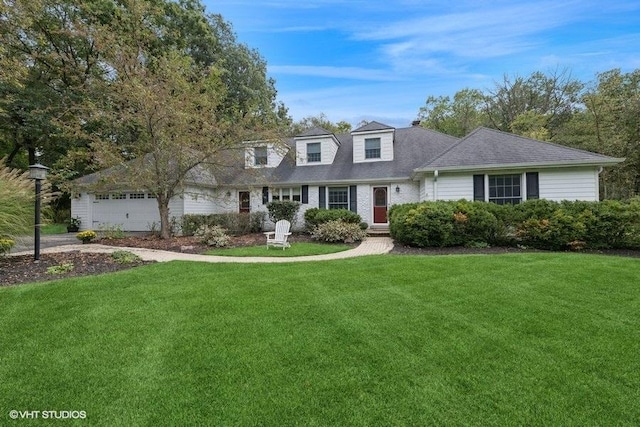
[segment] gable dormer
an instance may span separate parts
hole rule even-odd
[[[278,166],[286,154],[282,148],[273,143],[266,141],[249,141],[245,143],[245,168],[274,168]]]
[[[309,165],[307,166],[332,164],[340,144],[335,135],[320,127],[315,127],[308,130],[302,134],[294,138],[296,143],[296,165],[300,166]]]
[[[353,162],[358,163],[382,161],[392,161],[394,158],[393,142],[394,143],[395,128],[373,121],[351,132],[353,140]]]

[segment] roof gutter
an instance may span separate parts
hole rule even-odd
[[[498,170],[521,168],[526,168],[530,169],[534,168],[538,169],[543,168],[563,168],[567,167],[586,166],[599,167],[616,165],[626,160],[625,158],[612,158],[611,160],[605,159],[597,162],[571,161],[563,161],[539,163],[523,163],[475,165],[455,166],[433,167],[423,167],[414,169],[413,173],[443,171],[459,171]]]

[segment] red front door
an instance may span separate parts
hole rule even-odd
[[[387,224],[387,187],[373,187],[373,198],[374,202],[373,209],[373,224]]]
[[[239,193],[239,212],[242,213],[246,213],[250,212],[250,192],[242,191],[240,192]]]

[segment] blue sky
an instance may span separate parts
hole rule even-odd
[[[208,13],[219,13],[232,24],[240,42],[258,50],[267,63],[269,75],[275,79],[279,100],[284,102],[294,120],[323,113],[333,122],[344,120],[355,126],[362,120],[375,120],[397,127],[409,126],[428,96],[453,95],[463,88],[490,89],[506,75],[528,76],[535,71],[550,72],[567,69],[572,76],[584,82],[594,81],[597,73],[616,68],[628,72],[640,67],[640,1],[606,0],[597,1],[439,0],[430,1],[410,0],[365,1],[309,0],[203,0]]]

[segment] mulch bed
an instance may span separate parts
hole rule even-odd
[[[61,278],[85,276],[119,271],[151,263],[150,261],[142,261],[125,264],[119,264],[108,254],[103,254],[71,252],[53,253],[41,254],[38,263],[34,262],[33,255],[25,255],[0,257],[0,286],[7,286],[25,283],[47,281]],[[66,263],[73,263],[73,270],[58,274],[46,271],[51,267],[61,266]]]
[[[102,254],[71,252],[63,253],[41,254],[39,263],[34,263],[32,255],[0,257],[0,286],[9,286],[25,283],[47,281],[63,278],[93,275],[123,270],[151,263],[141,261],[128,264],[119,264],[108,254]],[[164,240],[151,236],[138,236],[119,239],[104,239],[95,242],[102,244],[121,247],[133,247],[190,253],[202,253],[209,248],[193,237],[176,237]],[[506,247],[472,248],[461,247],[445,248],[416,248],[397,244],[390,253],[404,255],[439,255],[462,254],[496,254],[530,252],[535,250]],[[230,247],[253,246],[265,243],[265,236],[261,233],[232,237]],[[634,257],[640,257],[640,251],[628,250],[607,250],[605,251],[582,251],[588,253]],[[48,267],[59,266],[66,263],[73,263],[73,270],[62,274],[53,274],[47,271]],[[311,237],[307,235],[291,235],[291,242],[311,241]]]
[[[153,263],[152,261],[119,264],[108,254],[66,252],[64,253],[41,253],[39,262],[35,263],[32,255],[10,256],[0,257],[0,286],[8,286],[26,283],[47,281],[64,278],[101,274],[132,268],[142,265]],[[95,241],[95,243],[120,247],[132,247],[198,254],[206,251],[209,247],[201,243],[194,237],[176,237],[164,240],[150,235],[146,236],[127,237],[119,239],[104,239]],[[266,243],[265,236],[261,233],[232,237],[229,247],[252,246]],[[50,267],[59,266],[66,263],[73,263],[73,270],[59,274],[54,274],[47,271]],[[289,241],[294,242],[311,241],[311,237],[307,235],[292,235]]]

